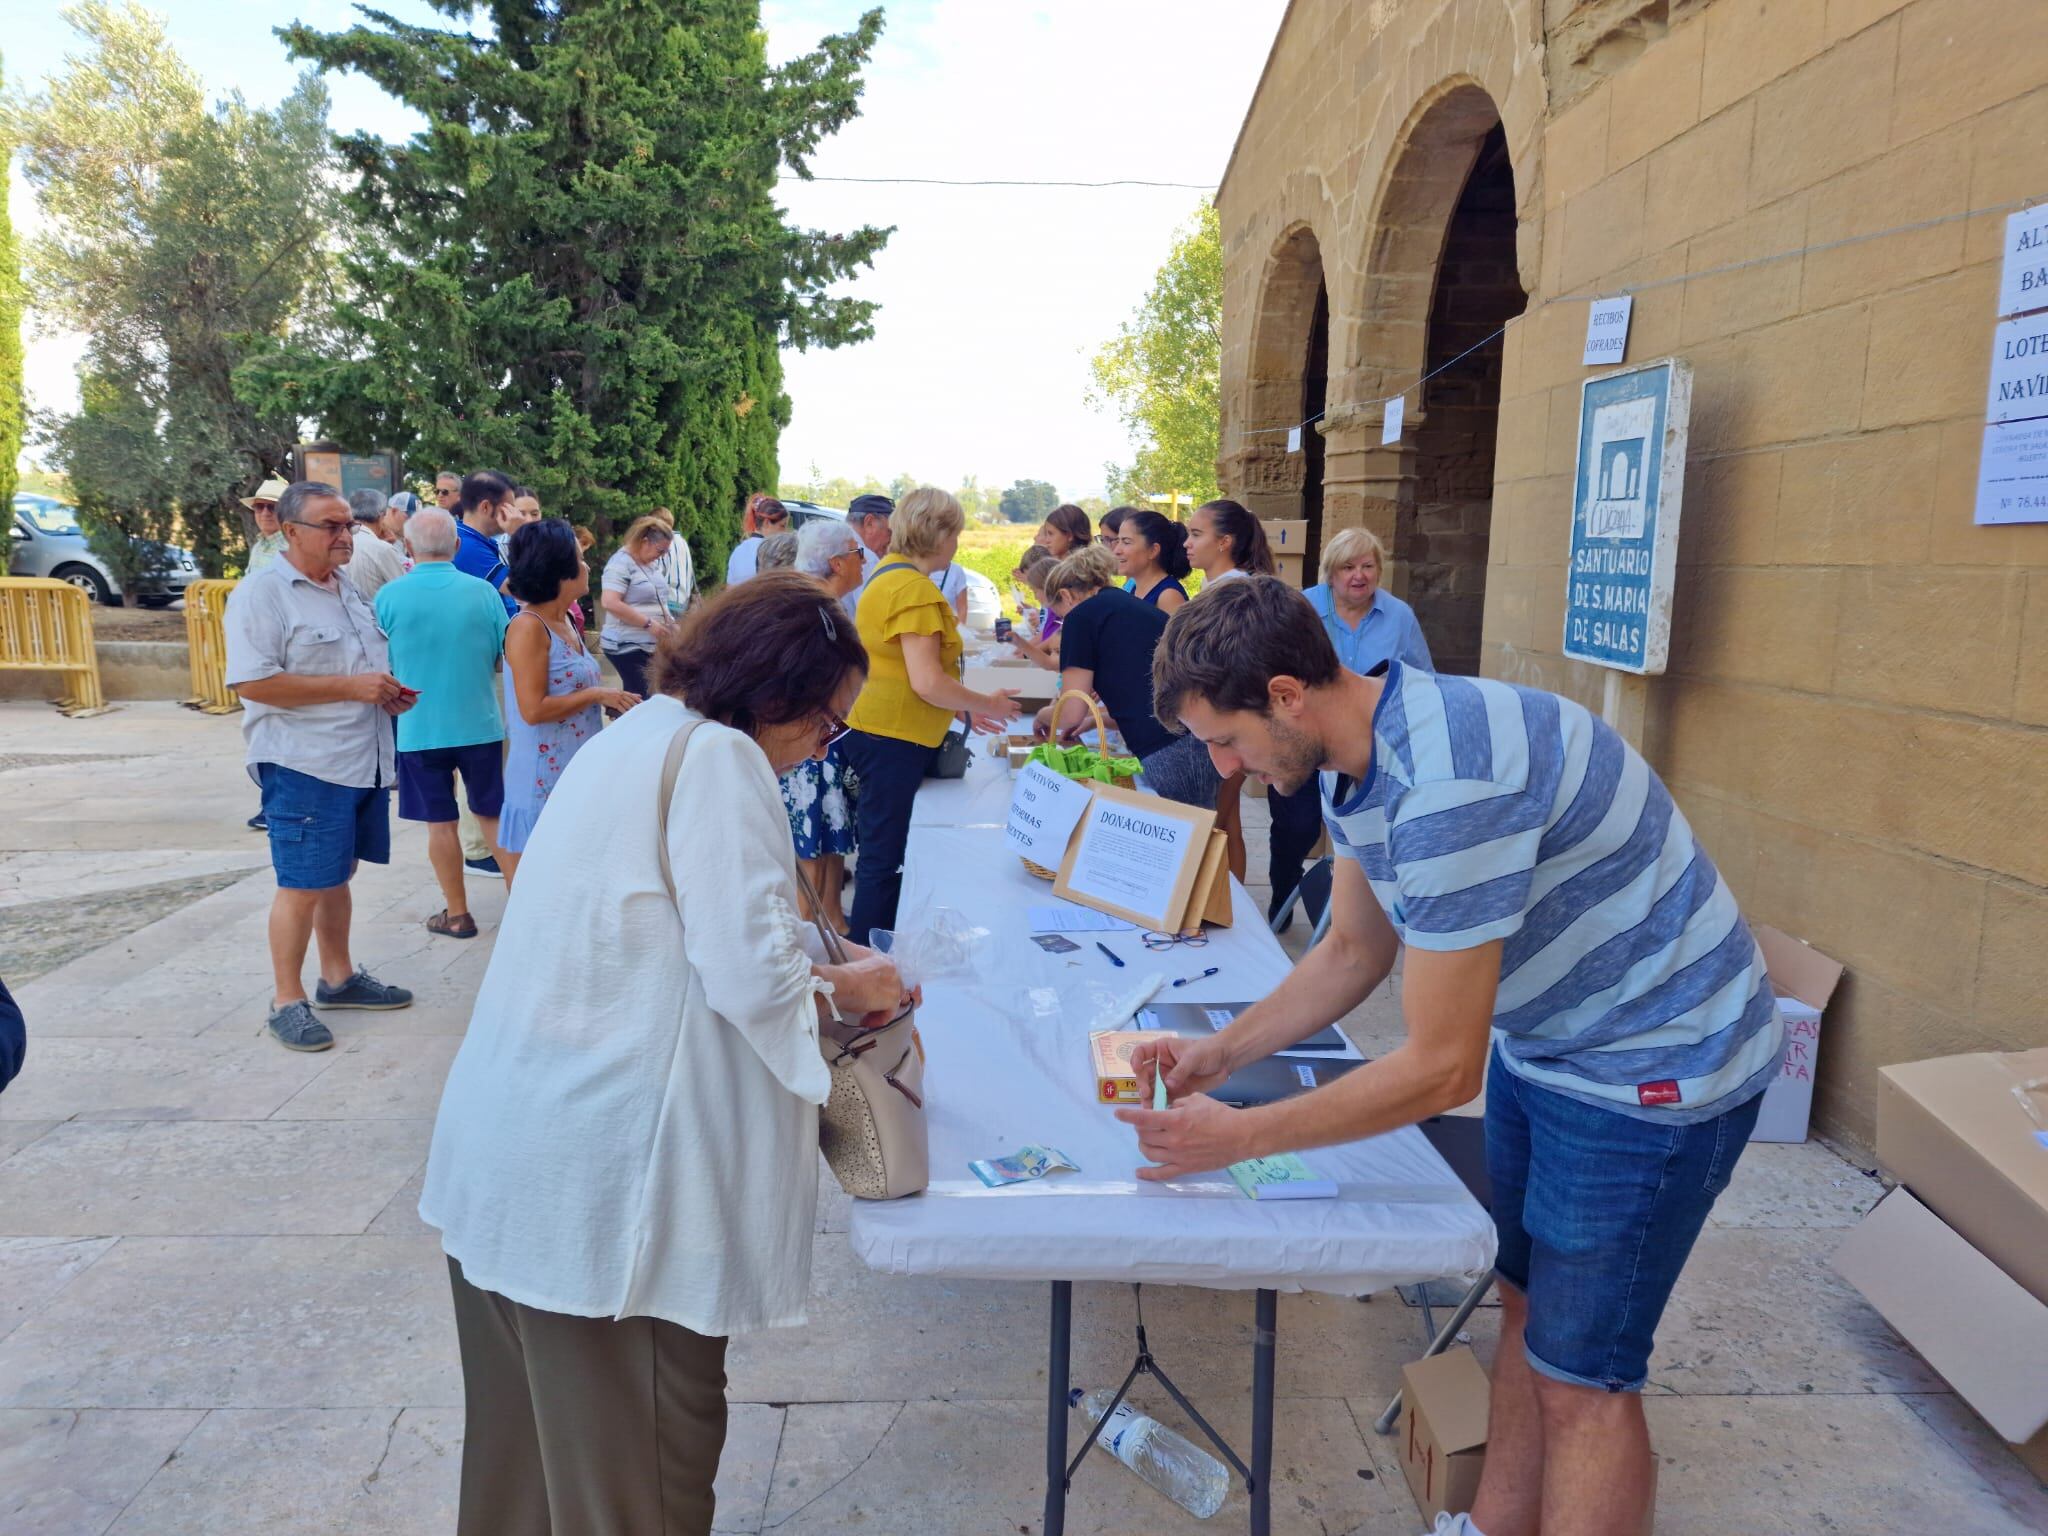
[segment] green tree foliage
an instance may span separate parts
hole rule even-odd
[[[235,370],[251,353],[303,334],[307,297],[324,279],[332,205],[324,190],[329,158],[325,87],[309,77],[275,110],[254,109],[235,96],[210,109],[155,18],[137,7],[89,0],[62,13],[86,44],[42,93],[9,99],[6,120],[51,228],[28,246],[27,283],[43,316],[87,335],[80,411],[41,425],[98,550],[130,588],[139,569],[135,538],[185,537],[208,572],[219,573],[253,534],[237,496],[287,464],[298,426],[290,409],[246,403],[232,387]]]
[[[1003,520],[1015,523],[1039,524],[1061,501],[1056,487],[1049,482],[1021,478],[1001,493],[998,505]]]
[[[4,181],[0,181],[0,512],[10,505],[17,486],[17,461],[23,445],[25,410],[21,332],[23,293],[14,236],[7,204]],[[0,172],[11,162],[11,140],[4,123],[0,123]]]
[[[1216,465],[1219,429],[1222,262],[1218,216],[1213,203],[1205,203],[1175,237],[1167,260],[1137,311],[1093,357],[1090,404],[1113,409],[1124,422],[1136,453],[1130,465],[1105,465],[1108,486],[1122,500],[1179,490],[1202,502],[1217,496]]]
[[[658,504],[674,509],[702,570],[721,569],[746,493],[778,484],[776,442],[789,414],[777,347],[847,344],[870,336],[872,304],[830,291],[870,262],[890,232],[870,227],[838,235],[791,228],[771,195],[782,168],[802,177],[819,143],[858,112],[859,70],[882,30],[879,10],[781,68],[768,68],[756,0],[515,0],[430,0],[455,28],[414,27],[369,9],[361,26],[330,34],[297,24],[280,31],[294,56],[364,75],[427,120],[426,130],[400,144],[362,133],[340,141],[362,237],[346,257],[350,294],[337,311],[337,346],[281,351],[245,371],[242,386],[257,398],[285,401],[342,442],[395,448],[419,468],[495,466],[536,487],[545,506],[606,531]],[[491,21],[487,36],[466,29],[477,10]]]

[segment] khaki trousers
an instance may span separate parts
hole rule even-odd
[[[457,1536],[708,1536],[713,1523],[715,1478],[726,1431],[725,1341],[656,1319],[589,1319],[537,1310],[472,1286],[452,1257],[449,1262],[465,1386],[466,1420]]]

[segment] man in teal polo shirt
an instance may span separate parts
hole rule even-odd
[[[444,510],[419,511],[408,523],[407,536],[417,563],[414,570],[383,587],[376,596],[376,616],[389,641],[392,673],[420,695],[417,705],[400,719],[396,761],[400,818],[427,823],[430,858],[447,905],[425,924],[431,932],[455,938],[473,938],[478,930],[467,904],[455,785],[459,774],[470,809],[493,847],[503,796],[502,755],[503,725],[497,671],[508,621],[499,593],[487,582],[456,569],[457,524]]]

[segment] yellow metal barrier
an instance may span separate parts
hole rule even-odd
[[[190,670],[194,697],[185,701],[187,706],[208,714],[225,714],[242,709],[238,695],[225,683],[226,660],[223,621],[228,597],[238,582],[225,579],[203,579],[189,584],[184,595]]]
[[[0,577],[0,670],[54,671],[63,675],[67,691],[56,701],[66,715],[88,715],[107,711],[93,638],[89,595],[66,582],[48,578]]]

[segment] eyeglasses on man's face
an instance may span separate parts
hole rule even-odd
[[[288,520],[298,526],[302,526],[325,533],[330,540],[338,539],[341,535],[352,533],[353,518],[337,520],[326,519],[315,521],[300,519]]]

